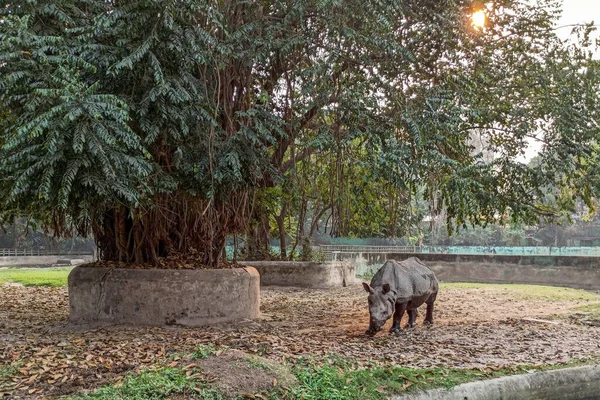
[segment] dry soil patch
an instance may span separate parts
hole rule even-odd
[[[285,386],[289,387],[295,384],[296,379],[290,372],[281,365],[263,357],[252,355],[234,349],[230,349],[219,354],[212,355],[198,363],[204,376],[210,381],[212,386],[234,398],[241,395],[267,391],[277,386]]]
[[[600,328],[579,323],[572,308],[600,301],[593,297],[577,298],[523,296],[500,289],[464,287],[445,288],[439,294],[433,327],[422,327],[423,311],[417,321],[418,327],[395,336],[384,332],[372,337],[363,335],[368,323],[366,296],[361,285],[325,290],[285,288],[263,288],[261,303],[262,316],[260,320],[203,328],[187,329],[175,327],[155,328],[110,327],[89,329],[71,328],[67,325],[68,301],[66,288],[0,287],[0,368],[18,367],[9,377],[0,378],[0,392],[10,393],[11,398],[40,398],[44,395],[57,395],[99,386],[117,380],[129,371],[135,371],[153,365],[171,363],[175,355],[193,352],[198,345],[210,343],[256,355],[278,362],[285,360],[292,362],[298,357],[335,355],[352,357],[361,362],[375,361],[415,367],[450,366],[474,368],[527,364],[555,364],[600,357]]]

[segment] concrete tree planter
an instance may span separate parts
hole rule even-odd
[[[355,266],[349,263],[341,262],[320,263],[287,261],[246,261],[245,264],[255,268],[260,274],[261,285],[266,286],[289,286],[315,288],[327,288],[347,286],[358,282],[355,276]]]
[[[259,317],[260,297],[260,278],[256,269],[249,267],[245,268],[200,270],[125,269],[97,268],[83,266],[74,268],[69,275],[68,282],[70,310],[69,322],[76,324],[114,324],[159,326],[166,325],[201,326],[245,319],[253,319]]]

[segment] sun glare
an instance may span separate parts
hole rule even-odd
[[[474,12],[472,16],[472,23],[474,27],[482,29],[485,25],[486,18],[484,10],[480,10],[475,12]]]

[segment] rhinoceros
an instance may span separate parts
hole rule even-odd
[[[424,303],[428,304],[424,324],[432,324],[434,304],[438,293],[439,285],[434,273],[418,258],[412,257],[400,262],[393,260],[386,261],[373,277],[370,284],[363,283],[364,288],[369,294],[368,298],[370,318],[370,323],[366,334],[374,334],[380,330],[393,313],[393,324],[389,332],[396,333],[401,332],[400,322],[405,310],[409,314],[408,327],[414,327],[418,307]]]

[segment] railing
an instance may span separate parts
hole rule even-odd
[[[439,254],[474,255],[488,255],[541,256],[600,257],[600,247],[549,247],[539,246],[535,247],[521,246],[506,247],[500,246],[387,246],[339,245],[320,245],[319,250],[325,254],[328,260],[336,260],[344,254],[365,254],[416,253]]]
[[[26,249],[4,248],[0,248],[0,257],[7,257],[30,256],[92,256],[95,254],[91,251],[77,251],[69,252],[56,250],[40,249]]]
[[[321,251],[328,253],[329,252],[361,253],[383,253],[406,252],[420,252],[420,246],[381,246],[359,245],[320,245],[319,247]]]
[[[421,247],[417,246],[380,246],[358,245],[320,245],[319,250],[325,254],[328,260],[336,260],[338,254],[343,253],[363,254],[380,253],[417,253],[421,251]]]

